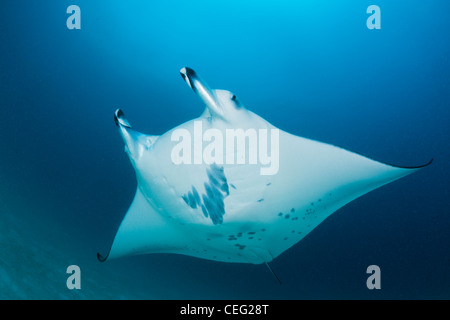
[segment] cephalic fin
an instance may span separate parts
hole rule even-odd
[[[126,150],[127,150],[131,157],[137,157],[141,154],[144,149],[150,149],[159,137],[155,135],[147,135],[139,132],[133,129],[125,116],[124,112],[120,109],[117,109],[114,116],[114,120],[119,129],[126,146]]]
[[[219,117],[224,117],[224,111],[218,102],[217,98],[213,90],[209,87],[207,83],[201,79],[195,71],[188,67],[184,67],[179,71],[182,77],[193,91],[200,96],[208,108],[212,116]]]

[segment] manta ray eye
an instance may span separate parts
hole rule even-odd
[[[234,101],[237,108],[241,108],[241,106],[240,102],[237,98],[236,95],[233,95],[231,98],[232,101]]]

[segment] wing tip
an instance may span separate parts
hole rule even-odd
[[[108,258],[109,254],[108,254],[105,256],[103,256],[99,253],[97,253],[97,258],[99,262],[105,262]]]
[[[434,160],[434,158],[431,158],[428,162],[422,165],[416,166],[403,166],[388,164],[391,166],[396,168],[405,169],[410,169],[414,170],[415,169],[420,169],[429,166]]]

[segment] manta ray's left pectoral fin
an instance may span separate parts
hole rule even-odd
[[[183,238],[179,231],[169,224],[161,217],[159,212],[147,200],[138,186],[135,197],[115,236],[113,243],[108,254],[105,256],[98,253],[97,257],[100,262],[115,258],[132,255],[154,253],[176,253],[186,246]]]

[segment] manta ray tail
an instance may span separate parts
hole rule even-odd
[[[266,261],[265,264],[270,271],[274,276],[280,284],[282,284],[281,280],[279,278],[273,270]]]

